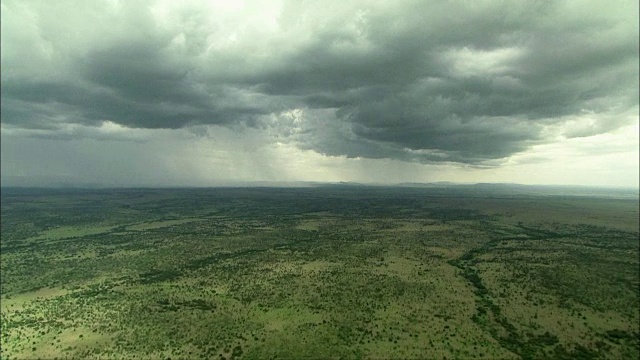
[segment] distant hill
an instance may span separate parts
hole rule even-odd
[[[639,198],[639,188],[606,187],[565,185],[528,185],[512,183],[458,183],[445,181],[424,183],[412,182],[406,182],[393,184],[381,183],[337,182],[292,181],[286,182],[264,181],[219,181],[215,183],[206,185],[179,185],[135,184],[80,183],[64,177],[38,177],[16,176],[2,176],[1,188],[43,188],[66,189],[137,188],[211,188],[222,187],[255,188],[311,188],[324,187],[347,188],[388,188],[427,189],[439,193],[446,193],[462,195],[501,196],[531,195],[536,196],[588,196],[626,198]]]

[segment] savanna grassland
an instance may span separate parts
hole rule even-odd
[[[241,358],[440,358],[581,358],[639,358],[640,287],[638,197],[574,196],[503,193],[472,188],[406,188],[328,186],[311,188],[132,189],[67,190],[3,189],[1,207],[1,354],[3,359],[26,358],[190,359]]]

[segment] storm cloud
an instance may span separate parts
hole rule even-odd
[[[631,124],[638,109],[638,1],[573,1],[334,1],[214,2],[206,1],[2,1],[2,127],[39,137],[58,137],[71,127],[100,128],[108,124],[135,129],[181,129],[209,125],[263,132],[272,141],[327,155],[428,163],[449,162],[483,166],[522,152],[535,145],[548,144],[560,138],[584,137],[607,133]],[[92,131],[79,131],[74,136],[94,136]]]

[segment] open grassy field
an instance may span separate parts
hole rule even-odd
[[[334,358],[486,358],[527,359],[550,358],[639,358],[640,286],[638,197],[576,196],[519,194],[453,189],[330,186],[313,188],[118,189],[92,190],[3,189],[1,216],[1,358],[191,359]]]

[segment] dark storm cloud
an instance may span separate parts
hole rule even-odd
[[[117,44],[108,48],[89,52],[72,63],[79,79],[42,80],[17,77],[3,81],[3,103],[6,98],[8,107],[3,106],[2,118],[5,123],[46,127],[52,124],[52,112],[61,117],[59,121],[93,124],[108,120],[132,127],[159,128],[178,128],[195,124],[226,124],[249,120],[256,116],[270,113],[269,105],[259,106],[259,94],[243,101],[243,90],[235,87],[231,84],[203,84],[192,78],[189,66],[161,53],[163,44],[151,43]],[[12,106],[15,99],[25,104]]]
[[[610,131],[627,123],[623,115],[638,106],[638,4],[631,1],[611,6],[604,2],[522,2],[482,1],[471,3],[435,1],[409,1],[398,5],[362,3],[285,3],[279,13],[277,31],[233,27],[242,21],[213,22],[203,4],[195,3],[173,11],[163,20],[153,16],[154,4],[125,6],[102,15],[88,11],[71,14],[75,17],[93,16],[110,20],[75,48],[70,33],[83,30],[87,20],[64,28],[48,17],[44,4],[34,2],[27,12],[19,2],[4,1],[2,18],[35,12],[35,34],[28,47],[34,59],[2,55],[3,72],[11,72],[2,78],[2,122],[15,127],[51,129],[66,123],[98,125],[107,120],[133,128],[177,128],[201,124],[262,126],[278,133],[278,139],[326,154],[373,158],[394,158],[412,161],[448,161],[472,163],[507,157],[534,144],[548,142],[548,127],[561,128],[560,136],[585,136]],[[301,132],[293,132],[289,123],[269,120],[293,109],[308,109],[297,125]],[[587,129],[570,129],[568,119],[594,113],[594,125]],[[58,75],[53,76],[33,70],[41,65]],[[18,48],[14,38],[2,42],[9,44],[8,52]],[[19,31],[18,27],[3,27],[3,32]],[[118,28],[108,32],[106,25]],[[56,32],[41,33],[46,28]]]

